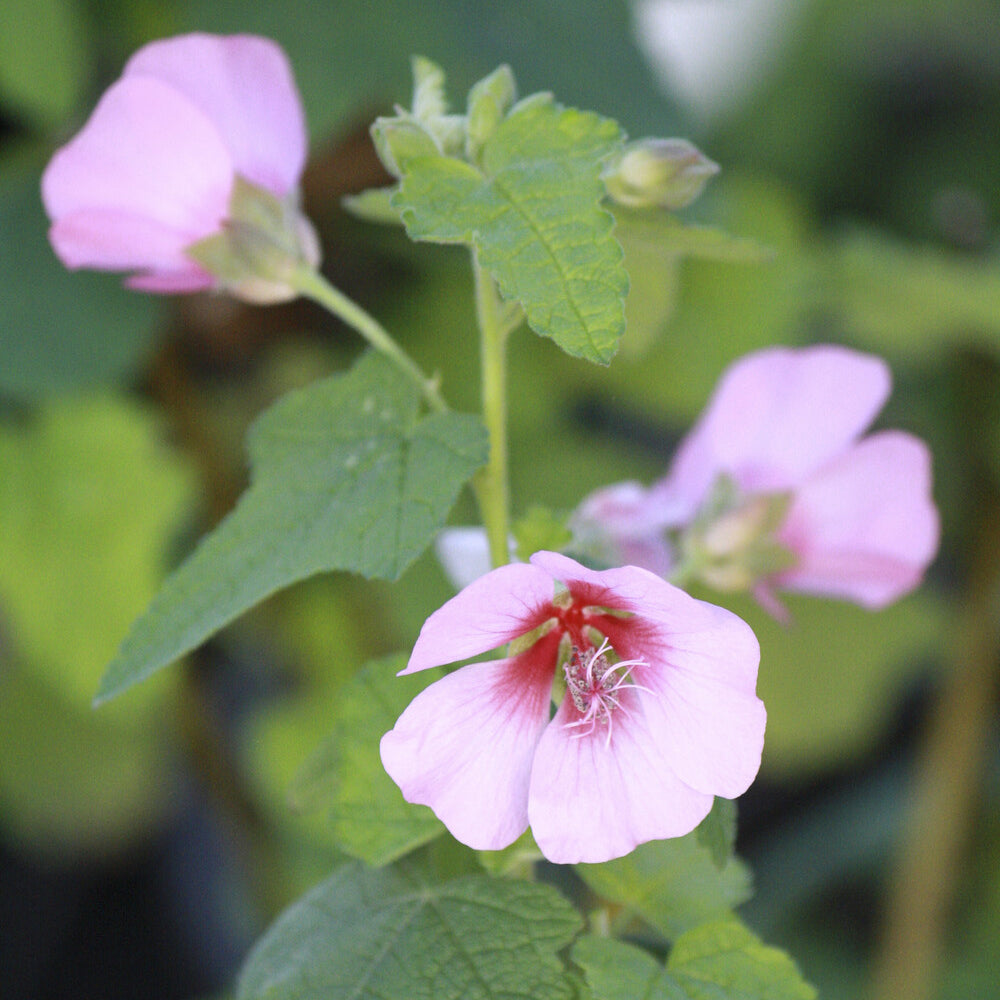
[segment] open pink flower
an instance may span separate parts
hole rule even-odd
[[[190,292],[218,285],[217,277],[192,260],[186,251],[194,244],[220,232],[229,215],[236,178],[274,197],[280,204],[293,207],[308,148],[304,116],[288,62],[281,49],[269,39],[245,35],[225,37],[193,34],[153,42],[140,50],[128,61],[121,78],[106,91],[81,131],[54,155],[42,178],[42,198],[52,222],[50,241],[66,267],[136,272],[126,281],[130,287],[156,293]],[[291,226],[304,257],[318,259],[318,246],[306,220],[293,213]]]
[[[724,375],[706,411],[680,447],[668,475],[651,489],[650,502],[688,520],[696,515],[720,475],[730,478],[744,496],[790,493],[790,502],[774,539],[792,553],[794,564],[762,581],[764,586],[844,598],[872,608],[888,604],[918,585],[938,546],[938,515],[931,496],[931,457],[923,441],[900,431],[884,431],[860,438],[884,404],[892,387],[889,368],[881,359],[837,346],[827,345],[801,349],[771,348],[751,354],[732,365]]]
[[[781,613],[772,591],[780,589],[844,598],[875,609],[896,600],[919,583],[938,546],[938,517],[931,495],[931,458],[925,443],[899,430],[861,436],[886,401],[892,383],[887,365],[878,358],[833,345],[801,349],[771,348],[743,357],[725,372],[705,412],[681,445],[667,475],[644,493],[631,490],[629,508],[603,521],[594,514],[616,498],[612,487],[593,494],[577,512],[581,537],[605,535],[602,546],[611,552],[654,553],[655,560],[638,559],[639,564],[662,573],[664,537],[674,538],[673,560],[703,557],[700,576],[725,590],[751,586],[768,609]]]
[[[508,657],[466,665],[429,686],[412,702],[380,744],[383,764],[408,801],[429,805],[459,840],[477,849],[499,849],[512,843],[529,825],[544,856],[557,863],[598,862],[626,854],[641,842],[687,834],[706,816],[715,795],[734,797],[745,791],[759,769],[766,711],[754,692],[760,651],[750,627],[731,613],[696,599],[637,566],[595,572],[562,555],[539,551],[528,564],[508,564],[477,579],[426,620],[404,674],[468,658],[511,642]],[[554,679],[565,682],[566,693],[553,717],[550,710]]]

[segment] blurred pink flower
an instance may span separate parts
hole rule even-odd
[[[760,649],[750,628],[732,613],[696,599],[637,566],[595,572],[562,555],[539,551],[529,563],[502,566],[477,579],[426,620],[404,674],[467,658],[511,642],[509,657],[466,665],[429,686],[412,702],[380,744],[383,764],[408,801],[429,805],[459,841],[478,849],[499,849],[510,844],[530,825],[541,852],[554,863],[597,862],[624,855],[644,841],[687,834],[706,816],[715,795],[736,797],[746,790],[759,769],[765,721],[764,706],[754,694]],[[552,688],[558,673],[567,692],[551,719]]]
[[[837,346],[826,345],[800,349],[772,348],[753,353],[733,364],[722,378],[707,409],[679,449],[667,476],[652,487],[649,502],[687,520],[695,516],[720,473],[730,478],[745,496],[790,493],[790,504],[774,539],[794,555],[794,565],[763,580],[758,597],[775,588],[844,598],[872,608],[884,606],[916,587],[937,550],[939,518],[931,496],[931,455],[923,441],[900,431],[882,431],[858,440],[885,403],[891,389],[891,373],[882,359]]]
[[[931,496],[931,456],[925,444],[907,433],[886,430],[861,438],[888,397],[892,379],[882,359],[834,345],[797,349],[771,348],[743,357],[725,372],[705,412],[680,446],[667,475],[642,494],[631,496],[629,517],[619,514],[605,523],[604,547],[610,551],[641,553],[640,541],[656,558],[637,562],[662,573],[662,539],[674,536],[677,549],[701,544],[710,557],[729,558],[702,574],[708,583],[750,586],[767,609],[782,614],[772,591],[782,589],[842,598],[876,609],[897,599],[918,585],[938,546],[938,515]],[[584,521],[584,536],[601,534],[594,513],[609,495],[609,487],[588,497],[575,516]],[[686,553],[674,553],[675,566]]]
[[[42,197],[51,220],[50,241],[66,267],[136,272],[126,282],[131,288],[160,293],[189,292],[216,286],[219,279],[187,256],[191,245],[221,232],[229,215],[231,197],[237,177],[293,209],[308,147],[303,111],[288,62],[280,47],[268,39],[246,35],[227,37],[193,34],[153,42],[137,52],[128,62],[121,78],[106,91],[81,131],[54,155],[42,178]],[[318,260],[318,247],[308,222],[293,211],[292,228],[306,258]]]

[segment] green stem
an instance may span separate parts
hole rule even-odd
[[[480,351],[483,415],[490,442],[489,462],[476,474],[475,489],[488,539],[491,561],[494,567],[506,564],[509,560],[509,516],[505,347],[511,324],[505,321],[500,298],[492,278],[481,266],[473,250],[473,263],[477,319],[480,331]]]
[[[318,272],[303,268],[292,275],[288,283],[302,295],[315,301],[356,331],[374,348],[388,357],[416,384],[429,407],[436,412],[445,412],[448,408],[439,392],[435,381],[427,377],[419,367],[382,326],[367,312],[333,286]]]

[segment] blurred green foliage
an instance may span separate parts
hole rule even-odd
[[[313,377],[343,369],[357,346],[343,330],[307,309],[249,310],[218,299],[170,302],[121,290],[115,277],[65,273],[47,247],[36,184],[48,155],[77,127],[130,52],[151,37],[189,30],[266,32],[286,46],[303,92],[315,147],[305,195],[324,238],[329,278],[370,307],[426,369],[444,373],[444,394],[460,411],[478,408],[475,324],[465,255],[448,248],[411,246],[399,230],[365,225],[342,214],[338,197],[387,182],[360,128],[409,94],[409,55],[420,51],[445,66],[453,94],[504,61],[513,66],[523,93],[551,89],[560,102],[614,116],[631,136],[680,133],[696,141],[723,169],[683,221],[729,232],[770,254],[629,254],[636,267],[620,354],[607,371],[570,358],[523,330],[510,340],[512,491],[516,516],[539,504],[567,511],[590,489],[619,479],[656,477],[728,362],[761,345],[835,340],[886,355],[898,386],[883,424],[919,432],[935,446],[944,531],[942,555],[923,592],[878,615],[821,600],[794,600],[788,629],[741,603],[763,646],[760,689],[770,711],[764,777],[769,789],[813,789],[791,820],[751,814],[750,848],[771,902],[753,910],[771,941],[786,944],[825,997],[853,997],[865,978],[873,937],[856,935],[850,906],[876,897],[904,818],[907,769],[883,764],[896,750],[901,712],[943,675],[987,478],[1000,479],[998,216],[1000,212],[1000,22],[989,0],[951,4],[800,0],[794,26],[756,89],[728,113],[705,121],[687,113],[681,97],[662,94],[631,40],[628,4],[520,1],[504,5],[298,0],[252,5],[235,0],[3,0],[0,36],[0,834],[23,853],[50,859],[107,854],[134,844],[169,815],[176,761],[192,759],[177,691],[186,664],[93,713],[87,704],[116,646],[186,546],[234,503],[245,476],[241,434],[269,400]],[[229,627],[216,647],[236,660],[253,650],[253,673],[283,689],[234,720],[243,792],[281,841],[274,862],[284,903],[346,845],[322,815],[298,816],[287,808],[292,779],[325,735],[353,725],[355,671],[371,658],[406,649],[426,615],[450,594],[440,568],[427,555],[393,587],[338,575],[295,586]],[[997,941],[997,782],[985,787],[939,999],[987,994]],[[453,520],[471,522],[475,509],[464,496]],[[972,386],[993,408],[972,405]],[[373,755],[371,729],[358,750]]]

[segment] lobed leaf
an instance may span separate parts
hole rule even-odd
[[[522,303],[528,323],[537,334],[550,337],[567,353],[601,363],[610,362],[624,328],[624,300],[629,287],[621,248],[612,234],[613,216],[599,204],[605,191],[600,176],[601,165],[622,143],[618,124],[595,114],[558,106],[549,95],[539,94],[518,103],[483,144],[476,164],[441,155],[409,156],[402,165],[402,182],[391,203],[401,211],[408,233],[413,239],[475,246],[481,264],[493,274],[505,298]]]
[[[401,677],[395,676],[406,664],[406,656],[398,655],[368,663],[338,691],[335,708],[336,717],[334,731],[302,769],[293,788],[293,797],[308,809],[327,809],[336,845],[346,853],[374,866],[385,865],[443,832],[443,826],[428,807],[407,803],[380,763],[379,742],[414,697],[442,674],[438,669]]]
[[[701,846],[708,850],[715,865],[719,870],[723,870],[733,856],[737,829],[737,810],[735,801],[716,796],[710,812],[696,829],[696,839]]]
[[[462,486],[487,456],[487,437],[479,421],[470,415],[447,413],[419,417],[417,390],[392,364],[378,354],[366,354],[351,371],[289,394],[258,419],[248,436],[253,482],[236,507],[168,580],[145,614],[136,622],[102,680],[96,699],[107,699],[189,651],[227,623],[280,588],[321,571],[348,570],[370,577],[394,579],[425,549],[443,523]]]
[[[696,831],[683,837],[646,843],[627,856],[600,864],[581,864],[575,869],[587,884],[603,897],[626,907],[670,939],[705,921],[728,916],[732,908],[748,899],[751,894],[749,872],[738,859],[732,858],[723,866],[717,867],[712,852],[701,844]]]
[[[595,1000],[630,1000],[639,996],[647,1000],[814,1000],[817,992],[802,977],[791,958],[784,952],[764,944],[739,922],[732,920],[701,925],[678,938],[664,967],[651,956],[635,946],[611,939],[585,936],[574,945],[573,958],[584,970]]]
[[[334,997],[371,1000],[567,1000],[574,995],[556,953],[568,943],[579,928],[579,917],[553,889],[542,885],[470,875],[440,884],[429,884],[414,875],[391,869],[372,870],[348,864],[286,911],[255,946],[242,970],[237,989],[238,1000],[323,1000]]]

